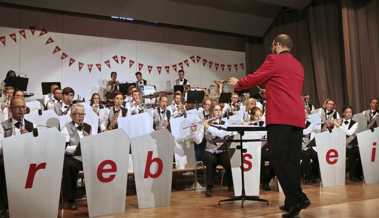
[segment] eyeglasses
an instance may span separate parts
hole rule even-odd
[[[87,114],[83,113],[73,113],[73,115],[78,116],[85,116]]]

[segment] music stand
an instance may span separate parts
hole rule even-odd
[[[240,155],[241,161],[240,165],[241,171],[241,180],[242,186],[241,195],[239,196],[234,196],[230,198],[221,200],[218,203],[220,206],[222,202],[226,202],[241,201],[241,206],[243,209],[244,205],[244,201],[254,201],[263,202],[267,204],[268,205],[269,204],[268,200],[263,199],[258,196],[248,196],[246,195],[245,186],[245,181],[244,172],[243,168],[244,162],[243,154],[247,152],[247,149],[243,148],[243,142],[253,142],[266,141],[263,139],[242,139],[243,135],[244,135],[245,131],[263,131],[267,129],[265,127],[243,126],[235,125],[237,126],[230,126],[226,128],[226,131],[237,132],[238,132],[240,136],[240,140],[227,140],[233,142],[238,142],[241,144],[238,146],[236,146],[236,149],[241,150]]]
[[[17,77],[19,76],[10,78],[8,82],[7,81],[7,85],[14,87],[15,91],[16,90],[26,91],[27,90],[28,80],[30,79],[23,77]]]
[[[174,85],[174,93],[177,93],[175,92],[180,91],[183,95],[184,93],[184,86],[182,85]]]
[[[61,83],[59,82],[42,82],[41,84],[42,90],[42,94],[44,95],[49,94],[51,90],[50,90],[52,85],[58,85],[59,88],[61,88]]]
[[[222,92],[219,98],[219,103],[230,103],[231,101],[231,99],[232,93],[228,93],[224,92],[223,94]]]

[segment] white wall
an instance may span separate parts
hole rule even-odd
[[[18,75],[26,74],[29,78],[28,90],[36,94],[36,96],[41,96],[41,81],[61,81],[64,86],[72,86],[78,94],[87,98],[94,92],[99,90],[105,80],[109,78],[111,71],[116,71],[120,81],[135,81],[134,74],[137,70],[138,62],[145,64],[142,72],[144,77],[149,83],[157,85],[158,90],[167,90],[169,82],[173,83],[178,74],[171,68],[168,75],[163,68],[161,74],[157,74],[156,65],[172,65],[182,61],[192,55],[198,55],[214,62],[229,64],[245,63],[245,53],[232,51],[159,43],[129,40],[105,38],[71,34],[49,33],[43,36],[38,36],[38,30],[34,37],[28,29],[26,40],[17,33],[17,44],[8,36],[19,29],[0,27],[0,36],[6,35],[6,46],[0,45],[0,79],[2,80],[9,69],[15,70]],[[235,71],[234,66],[230,73],[225,66],[225,71],[211,69],[207,66],[203,67],[202,63],[195,64],[190,60],[190,68],[184,65],[186,76],[194,86],[207,87],[216,79],[223,79],[233,76],[241,76],[245,74],[243,70]],[[69,57],[62,61],[60,57],[61,51],[53,56],[52,52],[55,46],[58,46],[71,57],[87,64],[102,63],[102,72],[98,71],[94,64],[91,74],[86,65],[79,73],[77,61],[70,68],[68,65]],[[117,64],[111,59],[114,54],[125,56],[135,61],[133,67],[129,68],[128,63]],[[56,41],[52,44],[44,45],[49,35]],[[147,64],[155,66],[150,75],[147,68]],[[104,63],[108,58],[111,62],[111,70]]]

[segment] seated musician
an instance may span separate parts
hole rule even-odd
[[[211,125],[221,125],[225,123],[221,120],[222,111],[221,106],[217,104],[214,106],[211,119],[204,122],[205,134],[206,142],[207,140],[204,156],[204,160],[206,167],[206,190],[205,194],[208,198],[212,196],[212,189],[214,184],[214,180],[216,176],[216,166],[220,164],[225,169],[224,180],[225,183],[231,190],[232,186],[230,158],[231,156],[229,149],[230,143],[224,140],[230,137],[230,133],[223,130],[220,130]]]
[[[106,99],[108,100],[112,99],[113,95],[116,91],[119,91],[119,81],[117,79],[117,72],[113,71],[112,73],[111,71],[111,80],[107,81],[106,88],[105,87]]]
[[[50,93],[47,94],[43,96],[43,104],[46,109],[48,102],[50,102],[54,101],[54,91],[57,87],[58,88],[60,87],[56,84],[52,84],[50,87]]]
[[[183,69],[179,69],[181,70],[178,70],[178,76],[179,78],[175,80],[175,85],[189,86],[190,85],[187,79],[185,79],[184,74],[185,74]]]
[[[358,128],[358,122],[352,120],[353,112],[352,106],[348,106],[344,108],[343,113],[343,117],[341,125],[341,129],[345,132],[346,136],[346,162],[346,171],[347,171],[349,175],[349,179],[353,181],[359,181],[361,180],[363,175],[358,144],[356,137],[356,132]]]
[[[81,158],[80,143],[80,139],[91,134],[91,126],[84,122],[85,113],[84,106],[81,104],[75,103],[71,109],[70,114],[72,121],[66,124],[61,131],[65,138],[66,142],[65,157],[64,156],[63,174],[62,187],[63,199],[65,203],[64,208],[75,210],[77,209],[76,201],[75,201],[77,194],[77,183],[79,171],[83,169]]]
[[[119,92],[115,92],[117,93],[114,93],[113,102],[114,104],[111,108],[110,106],[108,117],[102,123],[101,127],[101,131],[117,129],[118,127],[118,118],[127,116],[127,114],[128,110],[122,106],[123,102],[123,93]]]
[[[315,109],[315,106],[311,103],[310,99],[310,95],[305,95],[303,96],[304,102],[304,107],[308,110],[310,111],[311,114]]]
[[[138,89],[141,89],[142,86],[147,85],[147,82],[144,78],[143,80],[142,73],[138,71],[138,72],[135,73],[136,81],[136,85]]]
[[[321,130],[321,126],[319,125],[312,125],[308,119],[310,113],[310,109],[306,107],[305,111],[306,117],[307,118],[305,122],[306,122],[305,129],[303,130],[302,145],[302,154],[301,169],[303,174],[303,178],[305,183],[315,183],[320,178],[318,157],[315,148],[314,150],[315,142],[315,134],[320,132]]]
[[[4,89],[4,96],[2,97],[2,101],[0,103],[1,111],[3,115],[4,120],[7,120],[9,117],[9,112],[10,103],[15,91],[14,87],[10,86],[6,86]]]
[[[128,88],[128,93],[125,97],[124,104],[124,106],[129,105],[132,101],[132,94],[134,91],[138,91],[139,90],[135,87],[137,86],[131,85]]]
[[[233,93],[231,97],[231,102],[230,104],[226,104],[224,105],[222,113],[223,113],[223,116],[230,116],[235,114],[239,111],[241,110],[241,106],[242,106],[239,100],[239,95],[237,93]]]
[[[243,117],[243,121],[249,123],[250,123],[253,113],[252,109],[256,107],[256,99],[249,97],[251,98],[246,99],[244,108]]]
[[[203,161],[204,159],[204,155],[206,144],[206,140],[204,136],[204,129],[203,131],[201,140],[193,140],[195,143],[195,155],[196,161]],[[199,115],[203,122],[211,118],[211,109],[212,103],[211,99],[207,98],[204,98],[203,102],[203,106],[200,108],[199,109]],[[195,126],[190,130],[195,133],[198,128],[199,127]]]
[[[73,103],[74,94],[75,94],[74,90],[70,87],[65,87],[62,91],[62,100],[61,102],[57,102],[54,106],[54,110],[57,115],[60,116],[70,114],[70,110]]]
[[[99,94],[97,93],[93,93],[90,100],[90,106],[91,106],[93,111],[99,116],[99,113],[101,109],[104,109],[104,105],[101,103],[101,99]]]
[[[325,102],[324,106],[320,111],[319,113],[321,117],[322,126],[322,130],[324,131],[327,129],[332,129],[335,125],[336,123],[339,127],[338,123],[340,123],[340,116],[338,112],[336,111],[335,106],[335,102],[331,99],[327,99]]]
[[[23,98],[24,100],[24,91],[18,90],[17,89],[14,93],[13,99],[14,98]],[[30,113],[30,108],[28,106],[28,102],[26,102],[26,114]],[[41,109],[43,109],[42,106],[42,104],[39,109],[43,110]]]
[[[61,89],[58,87],[53,90],[53,98],[48,100],[45,105],[45,109],[47,110],[52,109],[54,109],[55,104],[62,101],[62,89]]]
[[[364,116],[366,117],[367,123],[369,129],[371,128],[375,128],[379,126],[379,106],[378,102],[379,100],[376,98],[372,98],[370,101],[370,105],[368,110],[363,111]]]
[[[153,112],[153,128],[154,130],[158,130],[162,128],[170,129],[170,120],[171,114],[170,110],[167,109],[168,103],[168,98],[165,96],[161,96],[159,99],[159,105]]]
[[[128,111],[128,116],[137,114],[145,112],[144,111],[144,109],[143,100],[139,91],[134,91],[132,94],[132,101],[126,106]]]
[[[172,103],[168,108],[170,110],[172,117],[179,117],[185,114],[186,112],[186,108],[183,102],[183,100],[182,95],[180,91],[179,91],[175,93],[173,102]]]
[[[1,123],[0,132],[0,139],[8,137],[15,136],[33,131],[33,125],[34,124],[23,118],[26,112],[26,108],[25,101],[23,98],[16,97],[11,100],[10,105],[10,118],[6,120]],[[8,203],[6,185],[5,176],[4,163],[2,151],[2,145],[0,142],[0,217],[8,217]]]

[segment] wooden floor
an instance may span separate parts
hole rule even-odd
[[[282,194],[272,191],[266,192],[262,192],[261,197],[271,201],[269,206],[259,203],[247,203],[245,208],[241,208],[239,203],[235,203],[225,204],[219,207],[217,204],[218,200],[223,199],[230,196],[232,194],[225,191],[217,190],[212,198],[205,198],[202,192],[186,191],[174,192],[172,195],[172,202],[170,207],[165,208],[143,209],[138,209],[136,196],[127,197],[127,208],[125,213],[111,216],[104,216],[101,218],[135,218],[139,217],[148,218],[218,218],[265,217],[280,218],[282,213],[277,207],[282,204],[283,198]],[[351,183],[344,186],[329,188],[320,188],[319,185],[307,185],[303,187],[305,192],[311,200],[312,204],[309,208],[301,212],[301,218],[321,217],[326,218],[330,217],[337,218],[359,218],[363,217],[372,218],[379,218],[379,184],[369,185],[361,183]],[[81,218],[88,217],[87,208],[83,205],[76,211],[64,211],[64,218]],[[85,205],[85,202],[80,203]]]

